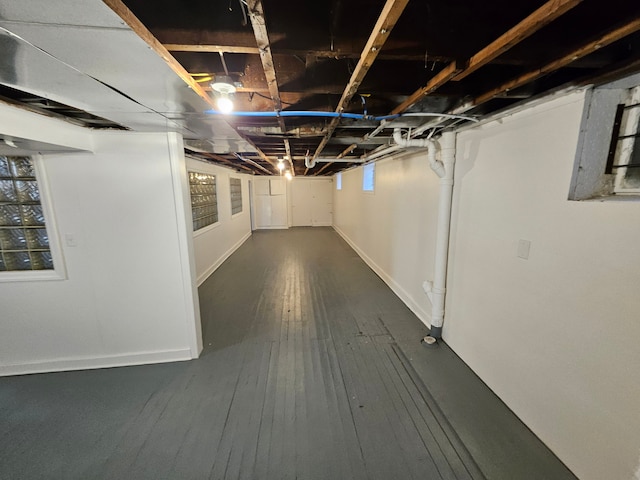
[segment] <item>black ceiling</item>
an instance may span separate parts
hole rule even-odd
[[[345,112],[382,116],[394,113],[438,112],[481,116],[559,87],[582,84],[640,70],[640,2],[628,0],[489,0],[436,0],[430,1],[330,0],[307,2],[288,0],[189,0],[123,0],[127,7],[179,62],[211,94],[207,78],[225,74],[225,69],[241,87],[235,95],[236,111],[274,111],[280,105],[282,111],[335,111],[343,97]],[[297,175],[331,174],[349,163],[320,163],[312,170],[305,167],[303,156],[360,158],[388,143],[391,131],[388,127],[373,138],[363,138],[380,124],[376,121],[304,117],[268,118],[229,116],[229,123],[260,152],[236,152],[273,172],[275,159],[291,154]],[[364,48],[376,33],[376,23],[387,15],[398,18],[373,56]],[[426,117],[401,117],[394,123],[405,128],[426,123]],[[365,72],[352,94],[344,91],[356,70]],[[466,75],[475,54],[490,61]],[[416,94],[415,102],[407,101],[415,91],[436,85],[427,95]],[[514,38],[500,42],[500,37],[514,27]],[[223,155],[219,161],[237,162],[235,155]],[[266,82],[269,75],[275,75],[276,88]],[[488,55],[495,46],[499,54]],[[454,74],[440,81],[449,70]],[[269,54],[265,59],[264,41]],[[262,45],[263,55],[255,48]]]

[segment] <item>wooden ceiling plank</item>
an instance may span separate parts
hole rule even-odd
[[[467,67],[455,77],[451,80],[460,81],[466,77],[516,45],[582,2],[582,0],[550,0],[519,23],[471,57],[468,62]]]
[[[461,71],[456,61],[453,61],[446,67],[439,72],[433,77],[429,81],[425,86],[417,90],[402,103],[392,110],[390,114],[398,114],[403,112],[421,99],[422,97],[431,93],[451,79]]]
[[[259,54],[260,50],[257,46],[247,45],[243,42],[219,44],[203,43],[171,43],[167,42],[163,44],[168,51],[185,52],[215,53],[246,54]],[[313,57],[329,59],[355,59],[360,58],[362,52],[343,49],[335,50],[299,49],[275,48],[271,48],[272,55],[280,55],[306,57]],[[385,53],[384,51],[378,55],[378,59],[391,60],[424,61],[424,53]],[[429,60],[439,62],[449,62],[453,59],[448,56],[429,54]],[[514,63],[514,61],[504,61],[507,63]]]
[[[179,44],[165,43],[164,46],[168,51],[187,52],[216,53],[247,54],[259,54],[260,52],[258,47],[225,45],[218,45],[186,44]]]
[[[392,30],[407,5],[409,0],[387,0],[383,9],[361,54],[360,59],[354,70],[335,111],[339,113],[343,112],[346,107],[353,96],[357,91],[361,83],[379,54],[381,49],[389,37]],[[318,157],[332,136],[340,120],[339,118],[334,118],[329,125],[326,133],[316,150],[313,156],[314,159]]]
[[[573,62],[593,52],[640,30],[640,17],[628,22],[601,35],[597,38],[585,44],[537,69],[528,72],[474,99],[472,104],[475,106],[479,105],[509,91],[524,85],[568,65]]]

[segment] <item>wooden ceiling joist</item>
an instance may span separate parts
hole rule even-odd
[[[261,52],[257,46],[236,45],[202,44],[192,44],[164,43],[164,47],[171,52],[221,53],[238,54],[253,54],[257,55]],[[360,57],[361,52],[342,50],[292,49],[272,48],[272,55],[281,55],[305,57],[313,57],[331,59],[355,59]],[[386,60],[411,61],[424,61],[424,53],[386,53],[382,52],[377,59]],[[448,62],[452,60],[450,57],[439,55],[429,55],[429,60],[439,62]],[[520,63],[511,61],[509,63]]]
[[[367,73],[376,59],[381,49],[389,37],[391,31],[397,22],[408,3],[409,0],[387,0],[383,9],[362,52],[360,59],[354,70],[335,111],[339,113],[343,112],[348,105],[350,100],[357,91]],[[319,156],[333,134],[340,120],[339,118],[334,118],[329,125],[326,133],[316,150],[313,156],[314,160]]]
[[[249,14],[254,32],[266,79],[270,95],[274,105],[274,109],[279,112],[282,108],[282,105],[279,93],[275,68],[266,26],[266,21],[263,6],[261,0],[248,0],[247,4],[249,9]],[[284,123],[280,125],[284,130]],[[279,117],[279,121],[283,120]]]
[[[640,18],[636,18],[627,23],[609,31],[557,59],[550,62],[543,66],[528,72],[474,99],[473,104],[475,106],[479,105],[514,89],[522,86],[566,66],[579,59],[611,44],[612,43],[640,30]]]
[[[579,4],[583,0],[550,0],[504,34],[471,57],[465,68],[461,68],[455,60],[437,74],[423,87],[417,90],[402,103],[392,110],[392,114],[401,113],[419,101],[422,97],[435,91],[450,80],[459,81],[496,58],[563,14]]]
[[[248,0],[247,4],[252,25],[264,71],[270,95],[274,105],[274,110],[279,113],[282,109],[282,103],[278,87],[276,72],[266,25],[264,10],[261,0]],[[284,140],[284,144],[287,156],[291,165],[292,175],[295,175],[291,154],[290,147],[288,140]],[[286,126],[283,117],[278,116],[278,123],[283,134],[286,133]]]
[[[465,69],[451,80],[460,81],[475,71],[493,60],[516,45],[579,4],[583,0],[550,0],[519,23],[470,58]]]
[[[165,43],[164,46],[168,51],[187,52],[214,53],[246,54],[260,54],[258,46],[244,46],[201,44],[177,44]]]

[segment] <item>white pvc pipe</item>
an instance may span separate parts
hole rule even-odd
[[[452,199],[454,180],[455,150],[456,133],[448,131],[443,133],[440,140],[441,150],[441,163],[444,169],[444,176],[440,177],[440,186],[439,199],[434,274],[434,279],[432,289],[432,303],[431,336],[441,338],[444,316],[447,270],[450,230]]]
[[[437,143],[431,139],[403,139],[400,129],[394,129],[393,138],[397,145],[404,148],[417,147],[428,148],[428,159],[432,170],[438,175],[440,188],[439,195],[434,274],[434,282],[425,282],[424,288],[432,304],[431,323],[431,336],[435,338],[441,338],[444,314],[449,241],[450,231],[452,198],[454,181],[455,147],[455,132],[444,132],[440,140],[441,154],[441,161],[436,160]]]
[[[445,170],[442,162],[437,161],[436,156],[437,146],[434,140],[430,139],[406,139],[402,137],[400,128],[395,128],[393,134],[393,138],[397,145],[404,148],[417,147],[424,147],[428,148],[428,160],[433,171],[441,178],[445,176]]]
[[[316,164],[316,160],[307,155],[306,157],[305,155],[305,167],[309,169],[314,168]]]

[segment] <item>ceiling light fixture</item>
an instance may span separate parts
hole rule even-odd
[[[228,76],[221,75],[216,77],[215,81],[210,84],[213,91],[217,93],[218,95],[216,102],[217,107],[220,112],[226,114],[230,113],[235,108],[230,96],[236,92],[236,87],[233,82],[233,80]]]

